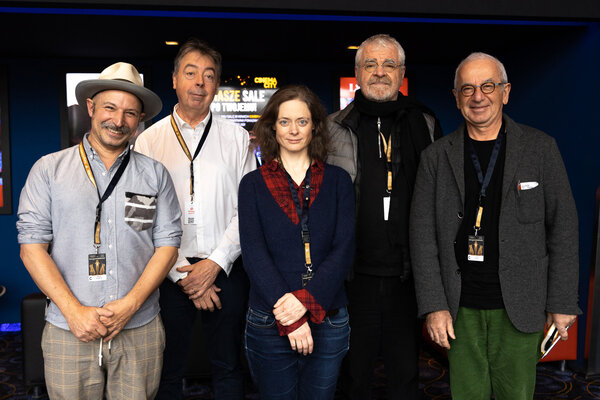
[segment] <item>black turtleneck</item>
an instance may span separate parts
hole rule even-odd
[[[407,243],[408,214],[410,201],[410,194],[402,163],[395,168],[392,195],[395,200],[390,207],[388,222],[384,220],[383,198],[387,196],[387,179],[386,158],[383,144],[380,140],[377,122],[381,122],[381,130],[387,144],[392,130],[398,128],[397,118],[403,107],[398,101],[378,102],[369,101],[358,91],[355,97],[355,106],[361,115],[357,131],[358,139],[358,153],[360,169],[360,195],[358,199],[356,272],[380,276],[400,276],[403,256],[403,250],[399,243]],[[393,229],[396,233],[395,238],[390,237],[390,224],[395,225]]]

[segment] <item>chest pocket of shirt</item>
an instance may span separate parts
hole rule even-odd
[[[125,209],[125,222],[136,231],[143,231],[153,226],[155,212],[156,210],[156,196],[139,194],[130,192],[126,192]]]

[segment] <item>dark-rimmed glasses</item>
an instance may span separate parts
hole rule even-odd
[[[464,96],[468,97],[472,96],[475,92],[476,88],[480,88],[481,92],[484,94],[489,94],[493,93],[496,87],[500,85],[505,85],[505,82],[493,83],[495,82],[486,82],[480,85],[465,85],[456,90]]]

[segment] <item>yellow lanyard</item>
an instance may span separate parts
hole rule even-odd
[[[384,151],[386,155],[387,181],[387,192],[390,193],[392,192],[392,170],[391,165],[392,137],[391,133],[387,144],[385,138],[385,137],[379,129],[379,135],[384,147]]]
[[[193,156],[190,152],[182,136],[172,113],[170,119],[172,128],[181,147],[187,157],[190,161],[190,192],[191,200],[193,203],[194,195],[194,175],[193,162],[197,156],[205,141],[209,133],[212,122],[212,113],[208,122],[205,127],[203,136],[199,143]]]

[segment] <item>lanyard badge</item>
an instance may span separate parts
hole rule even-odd
[[[382,158],[381,146],[383,142],[384,151],[386,159],[387,182],[386,191],[387,195],[383,197],[383,216],[385,221],[387,221],[389,217],[390,201],[391,196],[393,179],[392,178],[392,161],[391,157],[392,151],[392,135],[390,134],[389,140],[386,142],[384,134],[381,131],[381,121],[379,116],[377,122],[379,136],[378,137],[379,157]]]
[[[311,162],[306,172],[304,182],[304,194],[302,207],[300,205],[300,201],[291,176],[285,171],[293,201],[296,209],[297,214],[300,220],[301,228],[301,236],[304,247],[306,272],[302,274],[301,278],[302,282],[302,287],[306,287],[314,275],[312,268],[312,263],[310,249],[310,235],[308,226],[311,183]],[[280,160],[279,164],[283,167],[283,164]]]
[[[121,163],[103,195],[101,196],[84,147],[83,142],[79,143],[79,152],[82,163],[86,173],[90,181],[96,189],[98,195],[99,201],[96,207],[96,213],[94,227],[94,241],[93,245],[95,249],[95,253],[88,255],[88,279],[90,282],[95,281],[103,281],[107,279],[106,274],[106,254],[99,252],[101,241],[100,237],[101,223],[102,203],[111,195],[121,177],[129,162],[131,152],[129,150],[125,155]]]
[[[474,235],[469,235],[467,239],[468,247],[467,261],[484,262],[484,251],[485,245],[484,236],[479,234],[481,226],[487,187],[488,187],[500,152],[504,135],[504,130],[501,131],[495,141],[487,170],[484,177],[479,159],[471,142],[467,141],[468,150],[474,167],[477,173],[478,180],[481,186],[480,190],[475,222],[473,227],[474,231]]]
[[[204,130],[204,133],[193,155],[191,154],[179,129],[175,120],[173,113],[171,115],[171,126],[182,149],[190,162],[190,201],[186,201],[184,204],[184,224],[196,224],[196,208],[194,204],[194,172],[193,161],[195,160],[204,144],[209,133],[212,123],[212,113]]]

